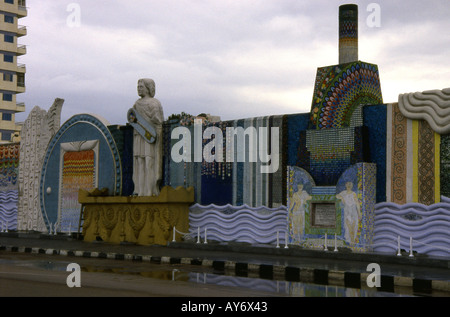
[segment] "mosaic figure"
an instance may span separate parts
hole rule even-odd
[[[303,234],[305,219],[305,214],[307,201],[313,198],[303,189],[304,185],[300,183],[297,187],[298,190],[293,194],[290,200],[290,210],[292,225],[293,235],[298,237],[299,241],[301,241],[301,237]]]
[[[345,182],[346,190],[339,193],[336,197],[337,199],[341,200],[344,207],[344,211],[345,219],[344,217],[345,235],[345,239],[353,246],[356,242],[356,238],[358,230],[359,222],[362,218],[360,207],[360,203],[357,197],[357,194],[352,190],[353,186],[353,182]]]
[[[159,100],[155,99],[155,82],[151,79],[139,79],[137,88],[138,94],[141,98],[135,102],[133,109],[138,113],[141,118],[152,125],[156,132],[155,141],[152,143],[148,142],[135,128],[133,140],[133,170],[134,194],[140,196],[157,196],[160,192],[160,183],[162,179],[162,155],[163,151],[162,144],[162,124],[164,120],[163,110]]]

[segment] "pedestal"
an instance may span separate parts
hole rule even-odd
[[[127,242],[142,245],[150,245],[155,244],[164,245],[173,240],[173,226],[180,232],[189,232],[189,206],[194,203],[194,188],[177,187],[176,189],[167,186],[162,188],[160,196],[144,197],[102,196],[99,191],[95,192],[90,192],[80,189],[78,201],[84,209],[83,216],[82,233],[84,241],[91,242],[101,239],[106,242],[115,243]],[[178,239],[181,235],[175,235]]]

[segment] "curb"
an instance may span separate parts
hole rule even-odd
[[[94,258],[146,262],[156,264],[179,264],[208,267],[223,272],[227,275],[232,275],[273,280],[282,280],[290,282],[301,282],[361,289],[369,289],[366,282],[370,273],[363,273],[321,269],[309,268],[303,268],[288,266],[246,263],[231,261],[220,261],[204,259],[143,255],[89,251],[32,247],[0,246],[0,251],[37,254],[56,255],[75,257]],[[420,293],[429,294],[433,291],[446,292],[450,292],[450,281],[440,280],[432,280],[399,276],[380,275],[381,287],[377,287],[377,291],[390,292],[394,292],[398,289],[405,288],[413,292]]]

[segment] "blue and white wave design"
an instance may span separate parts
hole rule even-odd
[[[222,242],[245,242],[255,244],[273,244],[277,243],[277,231],[278,233],[278,243],[284,243],[285,239],[285,233],[287,229],[287,208],[283,206],[276,208],[269,208],[264,206],[258,207],[249,207],[248,205],[236,206],[229,205],[219,206],[213,204],[205,206],[197,204],[190,207],[190,212],[189,216],[191,236],[196,237],[198,232],[198,228],[200,228],[200,237],[204,239],[206,227],[207,240],[212,240]]]
[[[10,191],[0,191],[0,231],[7,230],[5,229],[12,230],[17,230],[17,224],[18,202],[18,190],[12,190]]]
[[[398,251],[398,236],[400,236],[400,248],[405,250],[410,251],[410,236],[413,241],[412,246],[412,250],[422,254],[450,257],[450,198],[445,197],[441,197],[441,202],[428,206],[417,203],[411,203],[400,205],[386,202],[375,205],[375,222],[373,246],[374,252],[386,252],[393,253]]]

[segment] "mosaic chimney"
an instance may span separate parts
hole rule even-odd
[[[339,6],[339,64],[343,64],[358,61],[358,6],[354,4],[348,4]]]

